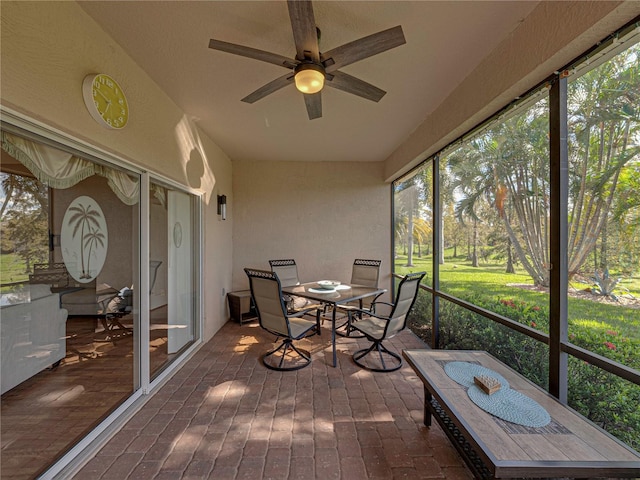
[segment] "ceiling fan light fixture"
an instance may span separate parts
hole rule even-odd
[[[304,64],[305,63],[298,65],[295,70],[295,77],[294,77],[296,88],[301,92],[307,94],[313,94],[321,91],[324,85],[325,76],[324,69],[320,66],[312,63]]]

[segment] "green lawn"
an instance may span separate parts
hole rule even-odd
[[[28,274],[25,270],[25,262],[18,255],[12,254],[0,254],[0,283],[5,284],[17,282],[28,281]]]
[[[494,299],[511,299],[523,301],[528,304],[548,308],[549,298],[548,294],[518,287],[513,284],[522,284],[533,285],[531,278],[521,270],[514,274],[506,274],[504,265],[484,264],[476,268],[472,267],[469,261],[462,258],[445,257],[445,263],[440,266],[440,290],[462,299],[466,299],[478,296]],[[640,339],[640,310],[619,305],[606,304],[570,296],[568,302],[569,334],[573,325],[586,326],[594,330],[608,331],[613,330],[624,336]],[[418,258],[414,255],[412,267],[406,267],[406,256],[397,256],[395,272],[400,275],[411,271],[427,271],[428,278],[424,283],[431,284],[432,257]],[[624,285],[635,298],[640,298],[640,277],[625,280]],[[578,289],[589,285],[572,284]]]

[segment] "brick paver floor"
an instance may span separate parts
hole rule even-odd
[[[367,345],[366,340],[338,338],[338,368],[331,367],[330,331],[326,322],[322,335],[303,340],[299,345],[312,353],[312,365],[292,373],[266,370],[259,357],[271,347],[274,337],[263,331],[255,322],[241,325],[229,322],[182,367],[75,476],[77,480],[100,479],[217,479],[296,479],[413,479],[428,478],[469,479],[473,477],[439,426],[423,426],[423,385],[407,364],[394,373],[375,373],[363,370],[352,362],[351,353]],[[411,331],[406,330],[387,343],[395,352],[407,348],[427,348]]]

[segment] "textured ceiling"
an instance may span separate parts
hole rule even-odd
[[[329,87],[322,91],[323,118],[309,121],[302,95],[292,84],[250,105],[239,100],[287,71],[277,66],[207,48],[210,38],[252,47],[294,58],[295,50],[286,3],[282,1],[195,1],[130,1],[114,2],[90,1],[78,3],[186,113],[234,160],[327,161],[382,161],[390,155],[454,89],[537,5],[538,1],[420,1],[414,2],[392,1],[318,1],[313,4],[316,22],[322,33],[319,50],[325,51],[397,25],[402,25],[407,44],[345,67],[341,70],[385,90],[386,94],[378,104]]]

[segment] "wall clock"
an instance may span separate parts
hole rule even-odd
[[[91,115],[98,123],[107,128],[118,129],[124,128],[128,121],[129,115],[129,107],[124,92],[118,83],[107,74],[90,74],[84,78],[82,87],[84,100],[88,110]]]

